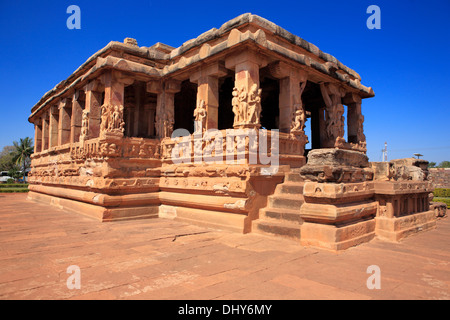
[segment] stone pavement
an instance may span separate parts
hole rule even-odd
[[[203,228],[165,219],[138,220],[108,223],[101,223],[84,216],[26,200],[26,194],[9,194],[0,196],[0,299],[218,299],[222,300],[241,299],[285,300],[298,299],[450,299],[450,218],[439,219],[436,229],[407,238],[399,243],[383,242],[377,239],[369,243],[337,253],[311,248],[305,248],[290,241],[253,234],[240,234]],[[368,290],[366,282],[371,275],[366,271],[370,265],[379,265],[381,289]],[[80,289],[67,289],[67,279],[72,275],[66,271],[71,264],[80,267]]]

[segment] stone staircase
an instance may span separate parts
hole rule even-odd
[[[300,206],[304,203],[303,192],[303,182],[299,174],[298,169],[293,169],[286,174],[284,182],[278,185],[275,190],[274,194],[268,197],[268,202],[267,207],[261,209],[258,220],[253,221],[252,232],[263,234],[279,236],[300,241],[300,231],[303,220],[300,216]]]

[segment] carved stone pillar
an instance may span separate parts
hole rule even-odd
[[[49,149],[58,145],[58,123],[59,113],[58,106],[54,105],[50,107],[49,112]]]
[[[348,137],[348,142],[357,144],[361,143],[365,143],[366,139],[364,134],[363,127],[364,117],[361,112],[361,104],[362,98],[358,95],[353,93],[349,93],[344,97],[343,101],[348,107],[347,115]]]
[[[100,131],[100,121],[102,97],[99,81],[95,80],[88,83],[85,87],[85,94],[86,100],[84,113],[84,117],[88,116],[88,126],[89,127],[85,128],[87,135],[83,138],[87,139],[99,137]]]
[[[154,129],[155,117],[156,105],[154,104],[146,104],[145,106],[147,122],[148,126],[147,127],[147,136],[150,137],[154,136],[155,134]]]
[[[147,92],[152,93],[157,95],[156,108],[154,122],[154,131],[156,136],[161,138],[162,136],[162,130],[163,112],[164,108],[163,103],[164,98],[163,95],[162,84],[160,81],[154,80],[156,81],[151,81],[147,83],[147,89],[146,87]],[[149,126],[150,128],[150,123]]]
[[[170,138],[172,134],[173,130],[174,120],[174,97],[175,93],[181,91],[181,81],[175,80],[168,80],[161,84],[159,81],[152,81],[147,84],[147,91],[153,93],[157,94],[156,114],[155,121],[155,131],[156,135],[160,138]]]
[[[71,144],[79,141],[81,132],[82,116],[83,108],[82,110],[81,92],[78,90],[76,90],[72,97],[72,108],[71,125],[70,123],[71,129],[70,140]]]
[[[238,54],[227,58],[225,62],[226,69],[235,69],[235,87],[233,90],[233,98],[232,103],[233,107],[233,111],[235,115],[234,128],[260,128],[261,100],[261,90],[259,87],[259,69],[267,65],[265,59],[252,51],[243,51]]]
[[[35,133],[34,142],[35,140],[34,148],[34,152],[37,153],[42,151],[42,118],[37,119],[34,124],[35,128]]]
[[[60,101],[58,108],[59,108],[59,112],[58,135],[58,145],[62,145],[70,142],[71,130],[71,116],[72,112],[71,107],[72,104],[70,99],[65,98]]]
[[[288,133],[292,131],[304,132],[304,126],[306,119],[306,112],[305,112],[302,100],[302,94],[306,85],[307,80],[307,76],[306,72],[299,70],[284,62],[277,62],[269,66],[271,75],[279,79],[280,79],[279,107],[280,111],[279,118],[279,128],[280,132]]]
[[[45,112],[42,116],[42,151],[47,150],[49,147],[49,112]]]
[[[320,87],[324,101],[326,106],[325,119],[325,138],[321,146],[327,148],[332,148],[344,142],[345,142],[344,138],[344,108],[342,104],[342,97],[344,96],[344,92],[336,85],[332,83],[321,83]]]
[[[227,71],[223,65],[219,63],[216,63],[205,67],[191,75],[190,80],[198,85],[197,94],[197,115],[193,117],[197,118],[197,122],[201,122],[204,130],[219,128],[218,127],[219,89],[219,78],[227,75]],[[202,108],[206,114],[206,118],[203,125],[203,121],[198,121],[201,118]]]
[[[124,89],[126,85],[131,85],[134,81],[134,79],[124,76],[119,72],[109,71],[102,75],[101,79],[104,86],[104,103],[101,108],[100,135],[101,139],[108,138],[121,138],[124,134],[124,127],[125,123],[123,118],[124,108]]]

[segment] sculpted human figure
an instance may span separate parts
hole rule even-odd
[[[85,110],[84,110],[82,114],[82,121],[81,136],[86,137],[88,133],[88,125],[89,117],[88,119],[89,112]]]
[[[255,124],[259,124],[260,119],[261,107],[261,97],[260,97],[262,89],[258,89],[257,83],[253,84],[250,90],[248,100],[248,116],[247,121],[248,119],[249,123]]]
[[[121,121],[120,117],[119,106],[115,105],[117,106],[114,106],[114,110],[112,114],[113,122],[113,129],[119,129],[120,127],[120,119]]]
[[[246,123],[247,119],[247,93],[245,89],[243,87],[240,91],[238,88],[239,96],[238,95],[239,104],[239,124],[242,123]]]
[[[201,130],[202,132],[205,131],[206,127],[206,109],[205,102],[204,100],[200,100],[197,105],[196,109],[194,111],[194,116],[195,122],[194,124],[195,128],[195,132],[197,132]]]
[[[233,94],[232,103],[232,110],[234,114],[234,124],[232,125],[237,125],[241,121],[240,117],[239,106],[239,92],[237,88],[235,86],[233,89],[232,96]]]
[[[343,94],[336,85],[327,83],[321,83],[320,87],[324,101],[326,105],[326,111],[327,116],[326,127],[326,132],[328,137],[330,141],[334,141],[338,138],[342,138],[344,134],[344,117],[343,119],[344,109],[341,100]]]
[[[102,131],[106,130],[109,126],[108,121],[109,123],[109,114],[108,109],[106,105],[103,105],[101,108],[101,131]]]

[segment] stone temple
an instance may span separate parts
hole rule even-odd
[[[361,84],[360,75],[314,45],[261,17],[246,13],[208,31],[176,48],[160,43],[147,47],[139,47],[135,39],[126,38],[124,42],[111,42],[93,55],[70,76],[44,95],[32,109],[28,120],[35,125],[35,148],[29,180],[29,198],[55,205],[105,221],[150,218],[168,218],[220,229],[226,229],[244,233],[254,232],[290,238],[304,245],[340,250],[369,241],[375,237],[396,241],[410,234],[436,227],[436,219],[429,197],[432,187],[427,178],[427,161],[407,159],[378,163],[368,162],[361,109],[362,100],[374,97],[374,90]],[[304,150],[309,142],[311,149]]]

